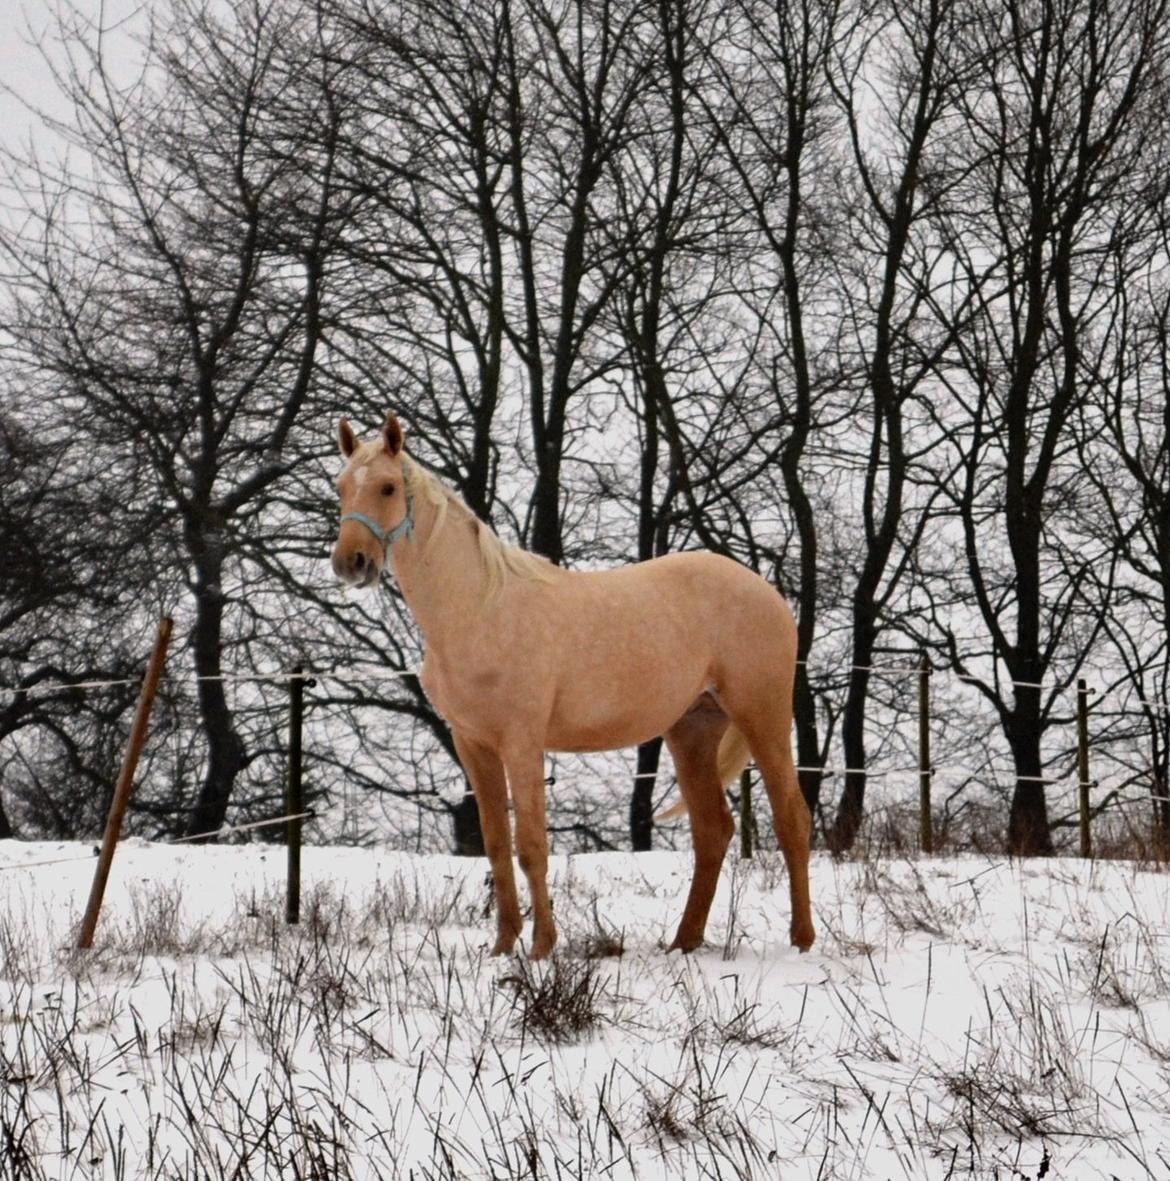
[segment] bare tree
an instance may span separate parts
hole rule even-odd
[[[827,739],[821,732],[811,670],[813,645],[823,611],[821,583],[825,573],[818,521],[827,506],[818,502],[816,463],[809,453],[823,417],[834,418],[840,409],[829,402],[840,381],[822,294],[834,277],[831,260],[842,248],[835,162],[844,129],[829,82],[866,8],[839,3],[782,5],[745,0],[730,7],[724,34],[709,44],[714,76],[700,97],[713,112],[752,234],[744,251],[740,297],[749,320],[759,326],[751,360],[757,383],[771,394],[771,405],[758,408],[763,426],[761,446],[778,433],[775,459],[783,478],[782,500],[792,522],[792,543],[772,559],[782,588],[798,610],[798,658],[794,705],[802,790],[815,816],[818,812]]]
[[[27,369],[54,376],[57,402],[84,435],[118,457],[126,502],[137,510],[138,530],[150,538],[155,577],[190,606],[189,646],[197,679],[197,707],[207,751],[203,779],[186,826],[192,834],[220,827],[237,778],[252,757],[239,731],[223,680],[227,619],[247,594],[240,565],[265,496],[290,470],[289,441],[312,385],[333,212],[329,162],[339,115],[319,81],[323,65],[312,7],[242,1],[228,9],[194,0],[175,0],[165,12],[152,14],[141,44],[142,71],[128,82],[110,63],[105,33],[67,15],[61,33],[68,57],[56,63],[58,83],[73,105],[73,120],[57,129],[70,141],[77,168],[40,159],[25,160],[22,175],[31,201],[25,226],[2,240],[15,307],[9,326],[13,354]]]
[[[511,432],[523,410],[533,477],[525,511],[510,516],[532,548],[558,561],[565,559],[562,468],[571,432],[573,399],[605,377],[623,346],[595,330],[623,268],[602,214],[607,198],[598,192],[610,163],[634,134],[629,122],[658,50],[642,40],[638,6],[580,1],[563,12],[538,3],[453,5],[435,0],[417,1],[390,9],[355,3],[335,4],[336,19],[347,32],[367,114],[347,144],[348,181],[368,202],[349,243],[363,301],[331,337],[334,350],[380,393],[407,380],[414,405],[405,409],[417,436],[430,437],[471,507],[489,519],[512,508],[495,497],[496,428],[502,406]]]
[[[114,778],[110,771],[122,738],[126,711],[134,693],[130,684],[136,664],[124,622],[142,589],[134,575],[135,546],[117,541],[121,530],[92,529],[93,520],[117,520],[120,509],[103,484],[96,458],[70,427],[29,411],[16,389],[9,389],[0,422],[0,642],[0,836],[87,836],[97,827]],[[94,684],[89,692],[68,687]]]
[[[843,371],[853,365],[863,391],[850,430],[863,423],[862,478],[857,492],[862,526],[851,588],[851,669],[840,729],[846,770],[844,788],[828,837],[833,849],[850,848],[862,821],[866,780],[866,719],[872,670],[884,619],[927,519],[924,506],[909,501],[911,471],[933,444],[908,434],[909,407],[923,395],[942,345],[923,322],[921,290],[929,286],[934,244],[924,227],[939,196],[920,184],[931,150],[965,83],[947,51],[959,34],[965,8],[952,0],[923,0],[917,3],[877,7],[858,23],[853,39],[862,41],[860,48],[839,52],[832,84],[849,125],[854,180],[848,184],[854,251],[843,258],[839,284],[851,332],[841,343]],[[878,120],[877,144],[866,131],[874,98],[872,78],[876,55],[888,64],[889,88],[881,100],[889,118]]]
[[[963,530],[967,569],[992,668],[978,668],[953,621],[942,625],[953,666],[972,679],[998,714],[1017,770],[1007,837],[1010,851],[1021,854],[1051,851],[1042,740],[1104,617],[1100,602],[1089,601],[1090,588],[1109,584],[1088,575],[1110,556],[1090,547],[1073,553],[1060,536],[1062,513],[1075,514],[1084,485],[1073,429],[1089,382],[1116,371],[1119,347],[1118,295],[1146,253],[1140,242],[1151,210],[1150,183],[1161,158],[1156,128],[1164,99],[1168,38],[1165,5],[1143,1],[1107,6],[1071,1],[969,7],[964,43],[982,65],[984,84],[963,94],[960,145],[968,163],[952,200],[939,216],[940,233],[956,263],[951,292],[964,292],[942,318],[955,329],[957,365],[946,381],[952,407],[942,411],[958,466],[949,492]]]
[[[1079,408],[1078,456],[1092,488],[1094,504],[1078,515],[1076,533],[1092,548],[1109,552],[1122,566],[1102,614],[1102,625],[1125,672],[1122,696],[1127,713],[1116,723],[1126,752],[1121,756],[1131,775],[1150,794],[1156,844],[1164,853],[1170,849],[1170,715],[1164,707],[1170,682],[1170,502],[1167,478],[1170,462],[1170,302],[1161,269],[1170,230],[1170,215],[1159,153],[1150,152],[1147,192],[1139,197],[1152,233],[1129,235],[1130,250],[1117,261],[1115,298],[1109,329],[1116,342],[1109,354],[1096,356],[1110,363],[1092,373],[1087,385],[1091,394]],[[1087,572],[1096,584],[1102,581],[1096,569]],[[1161,128],[1150,128],[1146,135],[1161,135]],[[1135,730],[1132,715],[1141,719]]]

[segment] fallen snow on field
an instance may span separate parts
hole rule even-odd
[[[665,955],[689,880],[689,856],[672,853],[554,857],[552,884],[562,943],[549,965],[487,958],[489,897],[484,862],[343,848],[305,849],[302,923],[284,926],[284,852],[276,847],[174,848],[129,841],[119,849],[92,952],[70,951],[94,869],[86,847],[0,842],[0,1129],[0,1177],[721,1178],[1170,1178],[1170,877],[1124,864],[969,859],[840,861],[814,856],[813,889],[819,941],[805,956],[786,946],[788,883],[774,854],[744,864],[729,857],[701,954]]]

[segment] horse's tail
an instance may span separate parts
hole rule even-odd
[[[721,784],[726,789],[736,780],[747,765],[751,757],[750,749],[744,736],[734,725],[729,725],[721,739],[717,753],[717,766]],[[687,810],[685,799],[681,799],[665,810],[656,814],[654,818],[658,824],[686,814]]]
[[[746,740],[741,731],[733,725],[729,725],[720,742],[717,753],[717,763],[720,780],[725,789],[737,780],[750,761],[751,753]]]

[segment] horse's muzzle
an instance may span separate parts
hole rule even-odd
[[[379,570],[374,559],[359,547],[346,550],[335,549],[332,559],[333,570],[339,580],[348,587],[367,588],[377,583],[379,576]]]

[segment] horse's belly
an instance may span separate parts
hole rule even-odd
[[[571,701],[558,698],[548,725],[546,749],[567,752],[589,752],[610,750],[637,745],[663,733],[675,723],[691,705],[698,693],[688,689],[686,693],[651,696],[638,694],[632,701],[610,702],[593,699]]]

